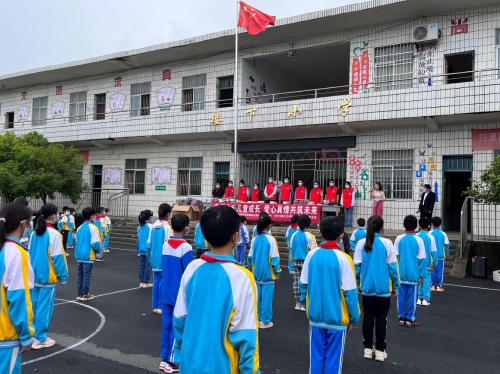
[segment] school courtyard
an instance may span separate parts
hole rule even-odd
[[[71,248],[68,257],[70,276],[67,286],[58,285],[56,305],[50,331],[57,344],[51,348],[27,353],[23,357],[23,373],[137,373],[158,372],[161,322],[161,317],[153,314],[151,308],[151,289],[139,289],[137,275],[138,259],[133,245],[115,243],[103,263],[95,263],[90,288],[96,298],[88,303],[76,302],[76,264]],[[415,328],[398,327],[395,299],[389,314],[387,342],[388,359],[383,363],[364,359],[360,322],[346,338],[343,373],[421,373],[438,372],[443,374],[470,373],[497,373],[500,366],[499,344],[500,328],[499,310],[500,306],[500,283],[470,278],[460,279],[446,277],[445,292],[432,295],[430,308],[419,307],[417,316],[422,326]],[[309,347],[308,342],[308,323],[305,313],[293,310],[292,276],[285,271],[276,285],[274,305],[273,328],[259,332],[261,374],[308,374]],[[283,261],[282,268],[287,269]]]

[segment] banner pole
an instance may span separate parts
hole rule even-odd
[[[239,105],[238,92],[238,29],[240,1],[238,0],[236,2],[236,15],[235,38],[235,60],[234,81],[233,85],[234,89],[234,149],[234,179],[233,184],[235,193],[234,194],[234,208],[236,211],[236,202],[238,197],[237,193],[239,189],[235,186],[239,186],[238,163],[238,109]]]

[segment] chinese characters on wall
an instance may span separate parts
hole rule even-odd
[[[417,80],[419,86],[422,85],[432,86],[433,75],[435,67],[434,66],[434,60],[436,49],[436,42],[431,42],[419,45],[417,54],[416,58]]]

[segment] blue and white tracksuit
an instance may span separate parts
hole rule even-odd
[[[291,224],[287,229],[285,236],[285,240],[289,251],[288,256],[288,269],[290,273],[293,273],[294,271],[293,263],[291,257],[291,253],[290,240],[294,233],[298,230],[299,230],[298,225],[299,224]]]
[[[258,317],[260,322],[267,324],[271,321],[273,312],[274,286],[275,281],[281,274],[281,267],[280,269],[278,246],[275,238],[271,236],[268,232],[264,232],[253,238],[247,260],[249,270],[253,273],[257,285],[258,297]]]
[[[408,232],[397,237],[394,244],[395,249],[398,259],[401,285],[398,294],[398,308],[399,318],[409,321],[415,321],[416,317],[416,305],[418,296],[417,287],[420,278],[425,278],[427,269],[426,262],[426,254],[423,240],[412,231]]]
[[[67,242],[67,247],[73,247],[74,245],[74,240],[73,233],[75,229],[75,217],[72,215],[71,214],[68,218],[67,227],[68,225],[69,230]]]
[[[148,251],[148,241],[150,233],[152,226],[150,221],[146,221],[144,225],[138,227],[138,252],[140,256],[139,267],[139,277],[140,283],[149,284],[150,282],[151,265],[147,257]]]
[[[17,238],[7,237],[7,240],[0,252],[0,278],[1,282],[0,303],[0,374],[21,374],[21,357],[19,353],[22,348],[31,346],[34,340],[33,315],[30,292],[34,284],[34,277],[28,253]]]
[[[91,274],[93,265],[95,258],[102,253],[101,241],[98,229],[91,221],[86,221],[77,229],[77,237],[75,249],[75,255],[78,265],[78,274],[77,279],[78,295],[83,295],[88,294]]]
[[[306,306],[310,327],[310,374],[341,373],[344,348],[347,326],[358,322],[360,317],[360,311],[356,286],[354,266],[351,258],[342,251],[335,242],[330,241],[323,244],[309,252],[304,263],[300,280],[301,304]]]
[[[252,239],[255,238],[258,234],[257,229],[257,225],[255,225],[252,232]],[[269,235],[272,235],[272,230],[269,230]]]
[[[193,253],[192,246],[185,241],[183,237],[171,236],[165,243],[163,247],[162,254],[163,288],[162,289],[162,324],[161,347],[161,358],[165,360],[170,364],[178,364],[179,358],[174,355],[174,332],[173,325],[174,309],[178,294],[182,276],[186,269],[193,259]],[[207,292],[205,283],[201,290],[203,292]]]
[[[444,273],[444,265],[445,259],[449,254],[450,243],[446,233],[445,233],[439,228],[433,228],[431,234],[435,239],[437,251],[437,262],[432,271],[431,278],[431,282],[432,286],[437,287],[442,287],[443,283]]]
[[[365,238],[366,238],[366,231],[365,227],[359,227],[358,225],[358,228],[354,230],[350,238],[349,245],[350,243],[351,250],[355,250],[359,241]]]
[[[293,234],[290,240],[290,258],[292,261],[294,268],[293,281],[293,289],[296,303],[300,303],[300,299],[301,295],[299,286],[301,274],[302,272],[303,264],[309,252],[317,247],[316,239],[314,235],[307,231],[303,231],[299,229],[295,232]]]
[[[108,248],[104,246],[106,245],[105,244],[107,232],[107,227],[106,220],[104,216],[99,215],[95,217],[97,218],[94,222],[95,226],[98,228],[99,236],[101,240],[101,249],[102,249],[100,253],[96,255],[96,259],[100,259],[103,257],[104,251]]]
[[[206,240],[202,232],[200,223],[198,223],[195,228],[195,230],[194,243],[197,249],[197,258],[200,258],[201,255],[209,250],[209,244]]]
[[[239,264],[243,266],[245,261],[246,248],[250,241],[249,239],[249,235],[247,227],[243,224],[241,224],[240,227],[240,241],[237,246],[236,251],[236,259]]]
[[[56,285],[59,280],[63,285],[67,283],[68,273],[68,267],[62,241],[62,235],[51,227],[47,227],[46,231],[43,235],[39,236],[34,232],[31,237],[29,250],[34,276],[34,287],[31,293],[32,297],[32,304],[34,316],[35,338],[41,343],[45,342],[48,336],[48,329],[52,316],[54,307],[56,292]]]
[[[152,309],[162,309],[162,264],[162,253],[164,244],[172,234],[172,229],[167,220],[157,220],[150,231],[147,246],[148,250],[147,257],[151,265],[154,277],[153,281],[152,300]]]
[[[431,271],[437,264],[437,251],[436,247],[435,238],[426,230],[421,229],[417,236],[423,240],[426,253],[426,275],[423,279],[422,283],[418,286],[418,298],[424,300],[430,301],[431,295],[430,287],[431,277]]]
[[[259,366],[257,302],[257,292],[254,277],[248,270],[238,265],[233,257],[205,253],[202,258],[191,263],[187,268],[182,278],[174,311],[175,349],[175,356],[180,358],[180,368],[183,373],[227,373],[260,374]]]
[[[112,230],[112,223],[110,218],[106,215],[104,217],[106,224],[106,235],[104,241],[103,240],[104,249],[107,250],[109,245],[110,235],[110,234]]]

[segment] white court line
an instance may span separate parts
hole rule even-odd
[[[94,332],[85,338],[74,344],[68,347],[61,350],[45,356],[22,363],[22,365],[25,365],[43,360],[49,358],[67,351],[72,349],[84,343],[93,337],[103,329],[106,319],[104,315],[97,309],[91,306],[73,301],[61,299],[55,299],[57,300],[61,300],[91,309],[98,314],[101,319],[101,323]]]
[[[500,289],[496,289],[486,288],[478,287],[468,286],[462,285],[448,284],[443,283],[444,286],[460,287],[463,288],[475,289],[491,291],[495,291],[500,292]]]
[[[133,288],[117,291],[112,292],[95,296],[94,298],[116,294],[133,290],[140,289],[140,287],[137,287]],[[75,303],[79,304],[78,302],[72,301],[66,300],[66,301],[59,303],[53,304],[56,305],[61,305],[69,303]]]

